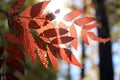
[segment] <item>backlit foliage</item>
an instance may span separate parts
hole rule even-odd
[[[82,14],[83,14],[83,10],[80,9],[72,11],[64,16],[64,20],[69,21],[73,21],[73,24],[69,27],[65,26],[67,25],[62,22],[59,22],[59,24],[57,24],[51,20],[55,20],[55,15],[52,13],[43,13],[43,12],[45,8],[50,2],[51,1],[46,1],[40,2],[34,5],[29,7],[23,11],[18,15],[15,15],[21,8],[26,0],[17,0],[12,6],[8,13],[5,13],[8,19],[9,30],[11,31],[3,36],[6,40],[7,41],[11,43],[12,44],[5,45],[5,47],[0,47],[0,56],[1,54],[1,57],[5,50],[8,54],[8,57],[2,60],[1,58],[0,63],[1,61],[0,67],[1,67],[3,62],[4,62],[11,68],[23,74],[24,74],[24,67],[20,61],[25,62],[25,55],[29,56],[30,56],[34,64],[36,64],[36,56],[38,55],[41,61],[45,68],[48,68],[48,66],[50,62],[48,62],[48,60],[49,58],[54,68],[58,69],[58,61],[59,57],[60,59],[72,64],[73,64],[81,68],[83,68],[82,67],[81,63],[77,60],[70,50],[66,48],[64,48],[59,45],[64,44],[67,46],[67,43],[71,43],[71,44],[77,51],[78,43],[78,38],[76,29],[74,23],[82,28],[81,33],[82,38],[85,43],[88,44],[89,44],[88,37],[89,37],[94,40],[101,42],[106,42],[110,40],[110,38],[104,39],[98,37],[92,32],[88,30],[90,30],[100,25],[99,23],[95,22],[95,18],[90,17],[86,17],[78,18],[76,18]],[[4,76],[6,76],[7,79],[12,80],[18,80],[18,78],[12,73],[14,72],[6,72]],[[54,13],[59,14],[60,10],[59,9]],[[21,46],[24,48],[23,50],[21,47]],[[90,23],[93,22],[95,23]],[[25,50],[25,54],[24,53]]]

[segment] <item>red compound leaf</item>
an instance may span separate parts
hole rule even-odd
[[[69,13],[64,16],[64,20],[69,21],[71,21],[77,17],[84,12],[83,11],[82,9],[78,9],[76,10],[75,10]]]

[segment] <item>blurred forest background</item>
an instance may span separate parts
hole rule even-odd
[[[92,30],[97,33],[95,34],[97,35],[104,38],[111,37],[111,41],[106,43],[100,43],[93,41],[91,41],[90,45],[88,45],[84,44],[80,36],[79,40],[79,44],[78,51],[75,51],[75,50],[71,48],[74,54],[81,63],[83,64],[84,68],[82,69],[70,64],[68,64],[62,61],[59,61],[59,68],[60,69],[56,70],[51,66],[50,65],[49,69],[45,69],[39,60],[38,61],[36,65],[33,65],[33,64],[29,58],[26,59],[26,63],[24,64],[26,69],[26,75],[22,75],[20,76],[20,80],[120,80],[120,0],[52,0],[50,1],[54,1],[53,7],[48,7],[49,11],[55,11],[54,8],[59,8],[59,7],[63,9],[60,13],[64,12],[65,9],[72,10],[80,8],[84,9],[84,14],[85,16],[89,16],[96,17],[97,21],[101,23],[103,27],[94,29]],[[8,26],[6,17],[2,14],[0,12],[0,31],[3,35],[4,34],[8,31]],[[2,10],[9,11],[10,7],[15,0],[0,0],[0,7]],[[38,2],[42,0],[26,0],[26,2],[21,11],[25,9],[25,8]],[[1,44],[1,37],[0,39],[0,46]],[[78,36],[80,34],[79,32]],[[58,19],[59,21],[59,16]]]

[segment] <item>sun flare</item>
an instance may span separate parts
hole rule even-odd
[[[65,14],[71,11],[68,7],[67,9],[67,5],[66,7],[67,3],[68,0],[58,0],[60,1],[56,0],[51,0],[51,1],[46,8],[45,11],[54,13],[55,17],[56,15],[55,21],[60,22],[58,21],[62,21]],[[55,11],[59,9],[61,11],[57,14],[55,14]]]

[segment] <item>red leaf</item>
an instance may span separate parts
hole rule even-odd
[[[60,36],[65,34],[68,33],[68,30],[67,30],[63,28],[53,28],[46,30],[42,33],[43,34],[39,36],[43,36],[48,38]]]
[[[48,55],[50,59],[53,66],[57,69],[58,69],[58,60],[56,55],[55,48],[52,46],[48,44],[47,47],[47,49]]]
[[[56,16],[52,13],[48,13],[46,17],[46,19],[51,21],[55,19]]]
[[[87,34],[86,30],[82,29],[81,32],[81,36],[84,42],[89,45],[89,40],[88,42]]]
[[[22,28],[26,29],[30,28],[29,27],[30,18],[20,18],[17,20],[18,24],[20,24]]]
[[[46,52],[46,49],[45,44],[43,40],[39,38],[38,38],[35,40],[39,48],[43,50],[43,52]]]
[[[70,35],[75,38],[72,42],[73,43],[71,43],[73,47],[77,50],[78,44],[78,39],[77,32],[74,25],[71,25],[70,28]]]
[[[38,51],[38,55],[43,64],[47,69],[48,67],[47,54],[47,52],[44,41],[42,41],[39,37],[38,39],[37,37],[36,42],[39,47]]]
[[[37,18],[34,20],[36,23],[40,28],[43,27],[46,21],[46,19],[41,17],[45,16],[43,15],[41,16],[39,17],[41,18]],[[33,24],[33,26],[34,26],[34,25]],[[38,29],[38,28],[37,27],[37,29]]]
[[[41,28],[36,30],[39,34],[40,34],[49,29],[55,28],[55,24],[51,22],[49,22],[46,26],[42,27]]]
[[[23,44],[21,39],[19,35],[18,37],[16,34],[10,33],[6,33],[8,34],[5,34],[6,41],[7,40],[10,42],[18,44]]]
[[[41,27],[35,22],[37,21],[31,20],[30,19],[29,28],[33,29],[37,29]]]
[[[88,36],[92,39],[99,42],[103,42],[103,43],[107,42],[111,40],[110,38],[105,38],[105,39],[98,37],[92,32],[88,32]]]
[[[63,28],[67,29],[67,27],[63,22],[59,22],[58,26],[59,28]]]
[[[55,15],[56,14],[60,13],[60,9],[58,9],[55,11]]]
[[[68,36],[64,36],[56,38],[51,41],[52,44],[64,44],[69,42],[73,40],[75,38]]]
[[[8,58],[4,61],[6,61],[7,65],[11,67],[13,69],[15,69],[21,73],[24,74],[24,66],[17,60],[13,58]]]
[[[25,61],[25,57],[24,54],[20,48],[16,46],[12,45],[9,45],[5,47],[5,48],[9,55],[13,57],[14,58],[18,59],[19,60]]]
[[[80,26],[85,25],[95,20],[95,18],[91,17],[85,17],[77,19],[76,19],[74,23]]]
[[[0,47],[0,57],[1,57],[4,51],[4,48],[2,47]]]
[[[24,28],[28,29],[29,28],[34,29],[38,29],[42,26],[43,26],[46,20],[46,18],[44,18],[44,15],[41,15],[41,16],[33,19],[25,17],[20,17],[18,23]]]
[[[21,25],[21,23],[20,23],[18,18],[16,18],[18,17],[14,18],[13,22],[14,20],[13,24],[14,23],[13,27],[19,34],[23,33],[24,29]]]
[[[70,50],[64,48],[60,48],[60,51],[58,55],[59,55],[61,59],[69,63],[73,64],[82,68],[82,66],[72,53]]]
[[[20,16],[25,17],[29,17],[33,18],[38,16],[42,14],[43,11],[50,1],[44,1],[42,2],[41,2],[29,7],[23,11],[20,15]]]
[[[30,55],[34,63],[36,63],[36,55],[35,51],[37,48],[37,46],[31,33],[27,32],[29,31],[24,31],[23,36],[23,43],[26,53],[26,54]]]
[[[93,29],[93,28],[101,26],[100,23],[92,23],[94,24],[85,25],[83,28],[83,29],[88,30]]]
[[[45,52],[41,49],[39,49],[38,54],[39,57],[45,67],[48,68],[48,63],[49,65],[47,58],[47,52]]]
[[[69,21],[73,20],[74,19],[79,16],[79,15],[83,13],[83,10],[82,9],[78,9],[76,10],[75,10],[69,13],[64,16],[64,20]]]
[[[22,7],[26,0],[18,0],[13,3],[11,8],[9,12],[12,14],[16,14],[14,13],[18,12],[18,10]]]
[[[20,80],[12,73],[7,73],[5,74],[6,76],[6,80],[8,79],[9,80]]]

